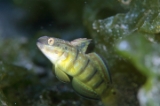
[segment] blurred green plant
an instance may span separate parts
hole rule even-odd
[[[117,92],[118,99],[117,100],[117,105],[128,106],[133,106],[137,105],[146,106],[158,106],[159,102],[159,97],[158,93],[159,86],[154,84],[158,82],[159,71],[158,73],[159,65],[159,52],[158,48],[159,44],[160,22],[159,14],[160,6],[159,7],[160,1],[158,0],[145,0],[141,1],[137,0],[112,0],[105,1],[105,0],[98,3],[97,2],[93,2],[85,6],[84,17],[84,23],[87,27],[95,42],[95,51],[102,55],[108,62],[108,65],[110,69],[113,80],[113,87]],[[104,11],[105,8],[106,15],[105,19],[102,11]],[[144,88],[143,86],[139,92],[140,87],[145,83]],[[123,5],[123,9],[118,7]],[[112,11],[112,13],[107,13],[107,11]],[[137,94],[139,100],[137,100]],[[147,77],[147,82],[145,82]],[[119,4],[119,6],[116,5]]]
[[[146,39],[142,33],[133,33],[126,38],[117,43],[117,48],[120,54],[127,58],[136,66],[138,70],[146,76],[147,76],[147,81],[139,91],[138,96],[138,98],[140,101],[141,106],[159,106],[160,102],[159,96],[160,92],[160,84],[159,80],[160,72],[159,73],[160,65],[160,44],[151,42],[147,39]]]
[[[6,98],[3,93],[1,89],[0,92],[0,105],[3,106],[12,106],[7,104],[9,104],[6,99]]]

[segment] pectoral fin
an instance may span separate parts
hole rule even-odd
[[[67,82],[65,83],[70,82],[70,79],[68,75],[59,68],[57,67],[55,67],[55,74],[58,79],[63,82]]]
[[[82,82],[75,78],[73,78],[72,83],[73,89],[80,95],[87,98],[91,99],[95,99],[96,100],[100,99],[98,95],[97,96],[96,92],[93,91],[93,89],[86,85],[84,85],[86,84]]]
[[[108,82],[112,82],[109,70],[108,70],[106,62],[103,60],[102,59],[98,54],[94,53],[90,53],[86,55],[94,62],[96,67],[97,67],[100,72],[100,73],[104,80],[106,80]]]

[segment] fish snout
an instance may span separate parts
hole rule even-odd
[[[40,50],[43,46],[41,43],[37,42],[37,46]]]
[[[37,43],[46,44],[48,44],[48,38],[50,37],[46,36],[41,36],[43,37],[38,38]]]

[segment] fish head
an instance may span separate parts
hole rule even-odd
[[[64,52],[63,48],[61,47],[61,43],[57,41],[59,40],[59,39],[51,37],[45,36],[43,36],[39,38],[37,42],[37,46],[46,57],[54,64],[55,64],[55,63],[58,59]]]

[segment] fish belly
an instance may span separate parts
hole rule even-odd
[[[98,99],[103,92],[107,90],[107,84],[105,80],[103,78],[101,73],[100,75],[100,71],[97,65],[97,64],[94,63],[95,60],[90,59],[89,57],[84,54],[80,53],[76,55],[70,54],[68,54],[65,60],[61,61],[59,61],[59,63],[61,66],[61,68],[66,74],[71,76],[72,78],[73,76],[72,85],[74,90],[79,94],[85,97],[89,98]]]
[[[106,83],[102,77],[99,71],[96,67],[94,63],[90,60],[89,61],[87,65],[83,71],[83,72],[80,73],[76,78],[78,79],[87,86],[91,88],[92,88],[93,91],[97,93],[97,95],[101,95],[107,88],[107,84]]]
[[[61,69],[66,73],[71,76],[74,77],[78,75],[83,72],[85,68],[88,64],[89,60],[87,56],[84,55],[86,54],[77,53],[79,54],[76,54],[72,55],[74,54],[69,54],[65,60],[61,61],[58,62],[59,65],[61,65]]]

